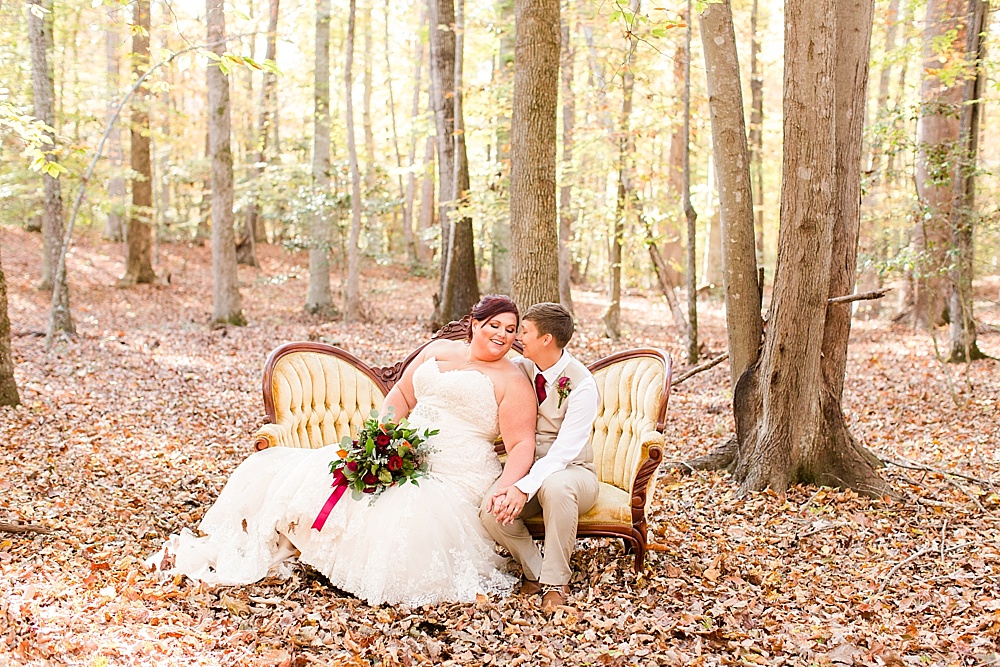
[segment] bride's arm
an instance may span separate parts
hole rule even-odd
[[[502,473],[497,482],[498,491],[508,488],[526,475],[534,462],[535,436],[537,409],[534,393],[526,377],[520,371],[511,373],[498,406],[498,411],[500,431],[507,454],[507,459]]]

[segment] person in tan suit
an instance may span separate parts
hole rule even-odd
[[[597,501],[599,485],[595,470],[590,439],[593,423],[597,415],[599,398],[596,382],[586,367],[564,349],[574,333],[572,315],[557,303],[540,303],[531,307],[523,316],[520,339],[523,346],[523,357],[515,360],[535,386],[538,403],[535,460],[527,475],[507,488],[495,486],[485,495],[479,514],[486,529],[498,544],[506,548],[522,567],[521,595],[536,595],[543,592],[542,609],[549,614],[567,601],[572,570],[570,560],[575,544],[579,516],[592,508]],[[544,556],[535,543],[522,520],[542,513],[545,529]]]

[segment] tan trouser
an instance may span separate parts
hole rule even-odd
[[[538,581],[545,585],[567,585],[572,575],[570,560],[575,544],[579,516],[592,508],[597,501],[599,484],[595,473],[584,466],[572,465],[565,469],[549,475],[543,482],[537,494],[526,503],[519,518],[509,525],[500,525],[493,514],[485,512],[485,502],[494,492],[495,486],[487,493],[480,509],[480,516],[484,526],[496,542],[508,550],[521,565],[525,578]],[[541,512],[545,528],[544,557],[521,519],[529,518]]]

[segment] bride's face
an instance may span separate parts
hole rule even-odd
[[[495,360],[501,358],[509,351],[517,336],[517,319],[513,313],[502,313],[484,321],[473,320],[472,325],[473,336],[470,343],[471,353],[482,360]]]

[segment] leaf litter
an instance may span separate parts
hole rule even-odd
[[[854,322],[844,408],[854,436],[891,465],[882,471],[907,502],[869,500],[849,491],[810,487],[738,497],[726,474],[663,472],[654,498],[647,569],[638,577],[617,540],[581,540],[573,558],[575,572],[569,604],[547,618],[534,600],[481,598],[473,604],[444,604],[413,609],[370,606],[330,586],[313,569],[294,563],[287,578],[270,578],[249,586],[209,588],[180,577],[160,582],[141,565],[172,531],[197,524],[237,464],[250,453],[250,436],[264,421],[259,381],[267,352],[285,341],[310,339],[335,343],[376,366],[394,363],[427,338],[426,320],[435,281],[409,276],[396,266],[366,266],[364,280],[371,322],[349,325],[312,319],[300,310],[307,283],[306,257],[259,245],[262,270],[240,267],[241,290],[250,326],[213,330],[206,326],[211,300],[211,249],[181,244],[158,246],[158,272],[171,274],[169,286],[114,287],[123,269],[118,247],[89,234],[80,236],[69,259],[72,306],[79,333],[43,352],[48,297],[36,289],[40,237],[4,228],[4,264],[9,290],[16,374],[23,406],[0,410],[0,523],[51,528],[52,534],[0,532],[0,665],[385,665],[986,665],[1000,662],[1000,373],[994,360],[952,368],[954,399],[928,336],[875,320]],[[603,339],[599,323],[605,295],[592,287],[574,293],[580,326],[571,350],[587,363],[619,349],[650,345],[666,348],[681,367],[683,348],[661,297],[635,290],[623,299],[623,340]],[[728,367],[723,364],[674,388],[666,433],[666,459],[681,460],[703,453],[733,432]],[[1000,357],[1000,307],[995,278],[975,307],[983,323],[980,346]],[[725,351],[724,313],[718,302],[702,301],[699,323],[706,358]]]

